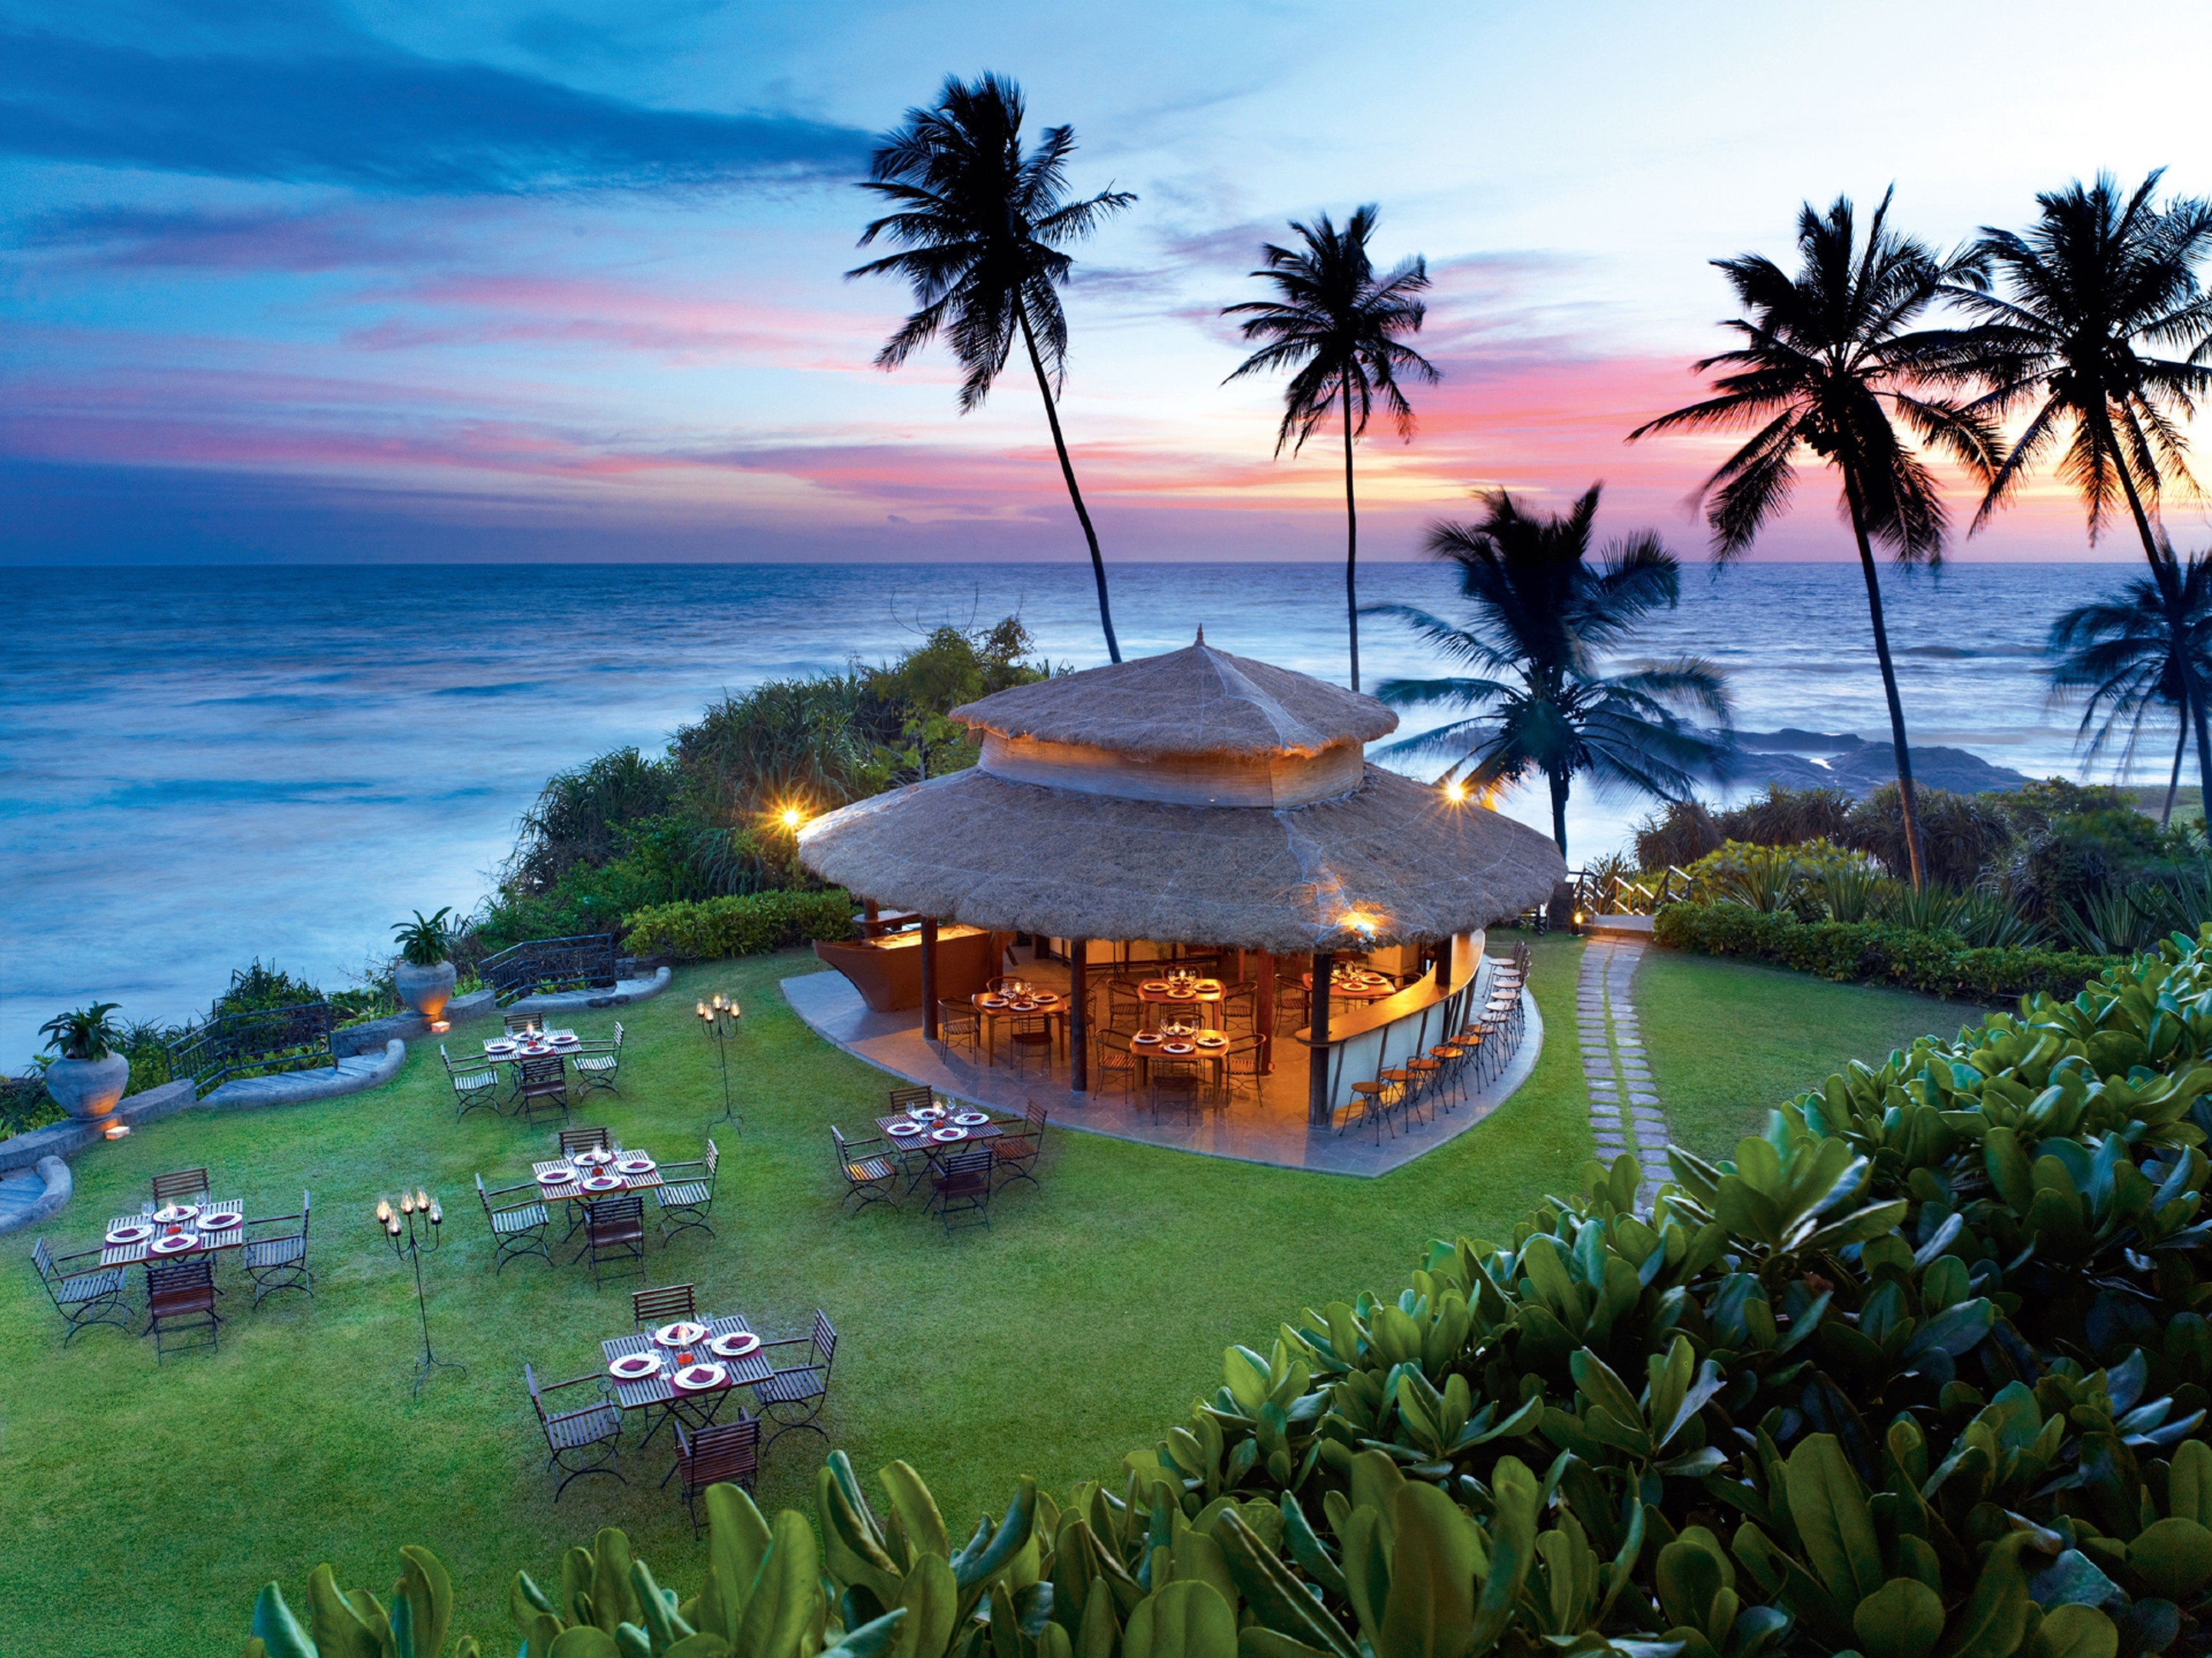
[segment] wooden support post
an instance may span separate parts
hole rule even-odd
[[[1070,939],[1070,1007],[1067,1028],[1070,1053],[1070,1081],[1073,1092],[1088,1091],[1087,1061],[1087,939]]]
[[[921,921],[921,992],[923,1006],[922,1030],[926,1042],[935,1042],[939,1035],[938,995],[938,923],[935,918],[925,916]]]
[[[1310,996],[1309,1113],[1310,1127],[1327,1127],[1334,1112],[1329,1096],[1331,1054],[1328,1042],[1329,1023],[1329,990],[1334,953],[1317,950],[1311,957],[1312,988]]]
[[[1453,981],[1453,958],[1457,940],[1455,937],[1447,936],[1437,947],[1437,987],[1439,991],[1449,990]]]
[[[1255,1025],[1261,1035],[1261,1066],[1262,1074],[1272,1074],[1272,1045],[1276,1019],[1276,1002],[1277,990],[1275,959],[1272,952],[1260,951],[1258,957]]]

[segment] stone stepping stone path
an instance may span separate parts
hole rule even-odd
[[[1666,1157],[1667,1126],[1643,1046],[1630,985],[1644,949],[1640,942],[1593,938],[1585,947],[1577,987],[1577,1026],[1590,1104],[1590,1121],[1599,1161],[1609,1166],[1625,1151],[1634,1153],[1643,1173],[1638,1200],[1649,1202],[1659,1184],[1672,1177]]]

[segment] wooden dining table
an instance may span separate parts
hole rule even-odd
[[[173,1228],[143,1212],[112,1219],[105,1230],[112,1232],[127,1226],[152,1225],[155,1230],[152,1236],[131,1243],[118,1244],[103,1242],[100,1263],[102,1267],[131,1266],[146,1262],[165,1265],[219,1254],[219,1251],[242,1247],[246,1237],[243,1206],[233,1200],[198,1204],[195,1209],[200,1213],[235,1214],[240,1218],[229,1227],[202,1231],[195,1218]],[[157,1254],[152,1248],[153,1240],[173,1230],[193,1239],[192,1248]]]
[[[920,1152],[925,1159],[921,1168],[913,1170],[905,1192],[911,1193],[938,1163],[939,1157],[947,1157],[1000,1138],[1005,1130],[995,1120],[979,1125],[963,1125],[963,1137],[958,1140],[939,1142],[927,1133],[919,1136],[894,1134],[891,1126],[913,1121],[903,1114],[876,1118],[877,1126],[886,1144],[902,1155]],[[945,1123],[933,1122],[932,1127],[948,1125]]]
[[[665,1416],[683,1413],[695,1427],[711,1422],[729,1394],[740,1388],[754,1388],[769,1380],[774,1372],[764,1345],[740,1359],[723,1358],[712,1353],[707,1343],[726,1335],[752,1333],[750,1324],[740,1315],[728,1315],[691,1321],[706,1325],[707,1334],[690,1348],[696,1362],[720,1364],[726,1369],[726,1382],[720,1387],[698,1390],[677,1388],[672,1378],[679,1366],[675,1351],[658,1345],[653,1333],[643,1332],[608,1339],[601,1344],[607,1364],[635,1353],[656,1351],[663,1359],[661,1369],[641,1379],[626,1380],[609,1375],[618,1403],[624,1411],[661,1412]],[[647,1429],[646,1443],[659,1429],[655,1422]]]
[[[1360,980],[1349,980],[1340,975],[1332,975],[1328,993],[1331,1000],[1364,1004],[1382,1000],[1397,993],[1401,987],[1384,977],[1379,985]],[[1301,981],[1310,995],[1314,987],[1312,973],[1302,975]]]
[[[1054,993],[1041,993],[1032,997],[1003,998],[988,992],[977,992],[970,999],[980,1017],[986,1064],[995,1063],[995,1029],[999,1020],[1044,1020],[1054,1038],[1056,1056],[1065,1059],[1067,1052],[1068,1023],[1071,1007],[1068,999]]]
[[[1211,1067],[1212,1085],[1218,1090],[1225,1088],[1231,1032],[1204,1027],[1182,1037],[1164,1038],[1152,1031],[1139,1032],[1130,1037],[1130,1053],[1135,1064],[1139,1086],[1150,1086],[1152,1062],[1164,1059],[1188,1063],[1204,1063]],[[1170,1041],[1190,1043],[1192,1051],[1169,1054],[1164,1051]]]
[[[1139,998],[1145,1009],[1146,1029],[1156,1029],[1165,1015],[1182,1011],[1193,1013],[1211,1023],[1218,1019],[1221,1005],[1226,994],[1226,986],[1218,980],[1200,979],[1181,986],[1171,981],[1162,979],[1140,981],[1138,987]]]

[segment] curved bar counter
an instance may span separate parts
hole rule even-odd
[[[1327,1034],[1316,1041],[1311,1026],[1293,1032],[1293,1041],[1327,1054],[1327,1094],[1311,1102],[1312,1127],[1322,1127],[1352,1101],[1352,1084],[1373,1080],[1383,1071],[1421,1056],[1468,1023],[1470,999],[1476,993],[1484,957],[1485,933],[1479,930],[1453,938],[1449,982],[1440,987],[1434,968],[1413,985],[1366,1007],[1329,1017]]]

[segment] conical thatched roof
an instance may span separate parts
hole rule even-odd
[[[1186,648],[1008,689],[953,710],[952,717],[997,737],[1092,747],[1152,758],[1190,756],[1310,756],[1337,744],[1369,742],[1395,729],[1398,717],[1378,701],[1302,673],[1216,650],[1201,639]]]

